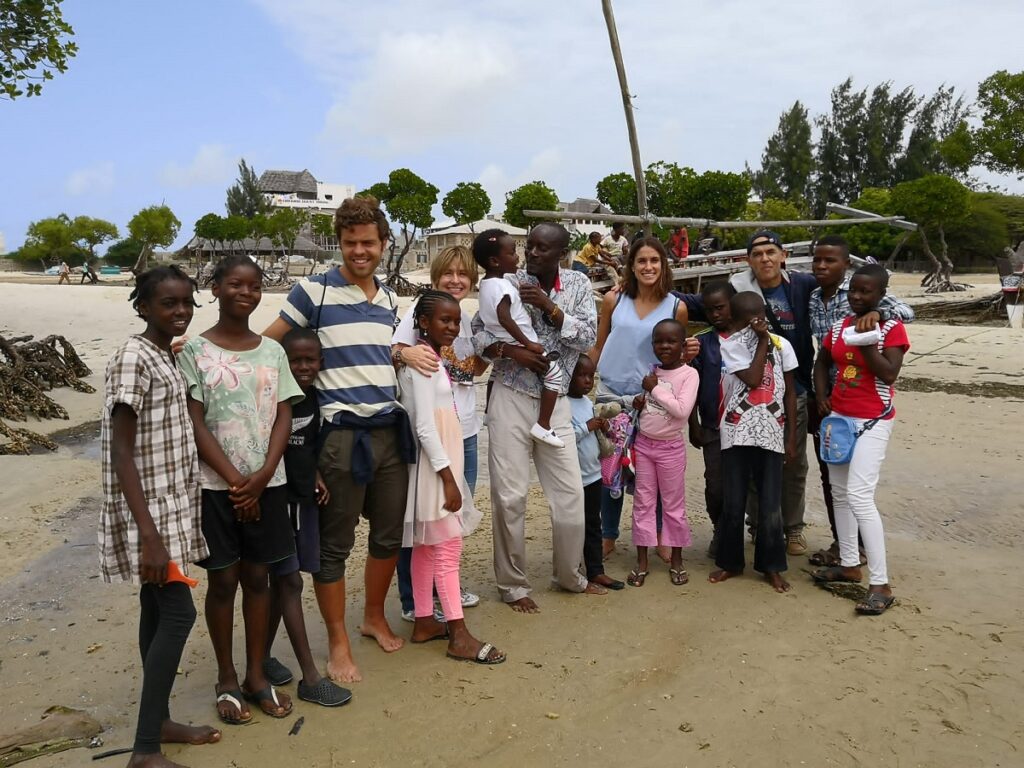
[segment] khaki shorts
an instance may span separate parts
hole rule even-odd
[[[319,456],[319,469],[330,494],[330,502],[320,513],[320,570],[313,576],[320,583],[332,583],[344,578],[346,562],[355,541],[355,530],[361,516],[369,522],[368,552],[371,558],[384,559],[396,556],[401,548],[408,484],[408,465],[401,459],[395,428],[370,430],[373,459],[374,479],[369,485],[355,484],[350,470],[354,432],[348,429],[332,429],[327,435]]]

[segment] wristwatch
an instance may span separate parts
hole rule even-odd
[[[391,356],[392,363],[400,367],[404,367],[406,364],[403,358],[403,348],[398,348],[393,350]]]

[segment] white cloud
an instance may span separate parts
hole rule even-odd
[[[200,146],[192,160],[187,164],[167,163],[160,174],[160,181],[165,185],[178,188],[187,188],[220,184],[227,182],[233,177],[236,169],[236,159],[229,155],[226,146],[218,144],[205,144]]]
[[[83,168],[74,171],[65,179],[64,190],[68,195],[74,196],[107,194],[114,189],[114,166],[112,162],[106,162]]]
[[[335,0],[252,0],[274,21],[297,56],[325,86],[322,139],[343,161],[365,161],[372,179],[402,165],[419,168],[440,186],[477,175],[499,209],[506,190],[538,175],[566,198],[594,194],[594,183],[607,173],[631,169],[621,100],[599,3],[540,0],[472,4],[461,0],[392,0],[340,6]],[[897,20],[878,23],[879,2],[843,7],[801,0],[783,4],[755,4],[717,0],[671,3],[660,0],[619,0],[616,5],[619,34],[635,104],[643,162],[666,160],[700,169],[742,170],[745,161],[755,166],[780,114],[799,98],[815,116],[829,109],[829,91],[849,76],[859,89],[887,81],[927,95],[942,83],[955,86],[971,101],[978,81],[1006,65],[1006,51],[1018,45],[1019,0],[989,0],[984,13],[963,14],[963,4],[945,0],[905,0]],[[937,52],[921,39],[958,41]],[[548,151],[558,162],[530,169]]]

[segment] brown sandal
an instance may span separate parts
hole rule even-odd
[[[687,584],[689,579],[685,567],[681,567],[677,569],[673,568],[669,568],[670,580],[673,585],[680,586]]]
[[[632,569],[627,577],[627,583],[631,586],[638,587],[642,587],[649,572],[650,571],[639,571],[636,569]]]

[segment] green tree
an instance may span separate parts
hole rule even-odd
[[[1024,71],[1012,74],[1005,70],[1000,70],[979,84],[977,104],[980,113],[981,125],[975,135],[981,161],[990,170],[1024,177]]]
[[[807,217],[806,211],[793,201],[782,199],[769,198],[764,200],[747,202],[741,218],[746,221],[768,221],[799,220]],[[724,249],[743,248],[752,231],[747,229],[725,229]],[[805,227],[778,227],[774,229],[786,243],[812,239],[811,231]]]
[[[946,237],[951,255],[950,259],[955,266],[966,268],[982,265],[987,267],[991,265],[993,258],[1001,254],[1009,241],[1007,217],[987,200],[971,192],[969,198],[969,212],[960,223],[948,230]]]
[[[223,249],[224,235],[224,225],[225,219],[217,214],[211,212],[201,217],[196,222],[194,228],[194,233],[196,237],[207,242],[212,245],[214,252]]]
[[[293,208],[282,208],[274,211],[272,215],[268,217],[268,222],[272,240],[276,246],[282,249],[282,256],[286,257],[293,254],[295,242],[302,230],[309,222],[310,213],[306,210]]]
[[[141,254],[143,247],[142,243],[131,238],[125,238],[114,243],[109,246],[102,260],[108,264],[120,267],[132,267],[137,263]]]
[[[790,109],[781,115],[776,132],[769,138],[762,155],[760,170],[751,173],[751,186],[761,200],[771,199],[790,200],[798,203],[808,196],[814,163],[810,123],[807,109],[797,100]]]
[[[977,204],[983,204],[1001,213],[1007,222],[1007,234],[1009,245],[1015,246],[1024,240],[1024,196],[1003,194],[992,192],[972,193],[972,201]]]
[[[964,179],[973,161],[972,137],[966,121],[970,114],[962,97],[956,95],[953,87],[940,86],[936,93],[920,102],[914,114],[905,149],[896,164],[896,176],[898,181],[906,181],[932,174],[944,174]]]
[[[638,215],[636,180],[632,174],[623,172],[608,175],[597,182],[596,193],[598,200],[617,214],[628,215]]]
[[[558,197],[554,190],[542,181],[532,181],[506,193],[506,205],[504,213],[504,218],[507,223],[517,227],[528,228],[542,220],[530,218],[523,215],[523,210],[535,210],[554,211],[558,209]]]
[[[162,204],[144,208],[132,217],[128,224],[128,230],[131,238],[140,242],[142,247],[134,268],[135,273],[143,272],[147,267],[148,260],[155,247],[168,247],[173,243],[178,234],[181,224],[170,208]]]
[[[311,231],[317,245],[322,249],[326,249],[331,242],[335,235],[333,225],[333,216],[314,213],[311,220]]]
[[[727,220],[736,219],[743,215],[751,189],[750,179],[744,174],[718,171],[708,171],[696,177],[690,189],[689,197],[684,204],[687,215],[714,220]],[[659,215],[673,215],[668,213]]]
[[[17,260],[30,263],[39,262],[43,268],[64,260],[73,266],[83,263],[88,254],[78,246],[70,218],[63,213],[55,217],[47,218],[28,224],[24,245],[17,253]]]
[[[402,168],[391,171],[387,181],[374,184],[367,192],[377,198],[385,208],[391,223],[401,225],[402,242],[400,251],[396,239],[391,237],[386,271],[389,282],[394,282],[400,272],[402,264],[418,232],[430,227],[434,220],[432,210],[437,201],[439,189],[408,169]]]
[[[459,182],[443,199],[441,204],[442,212],[447,216],[455,220],[456,224],[468,224],[472,227],[473,223],[484,218],[491,209],[491,201],[487,193],[478,182]]]
[[[922,282],[932,292],[956,290],[951,280],[952,266],[950,259],[946,231],[959,225],[967,218],[970,212],[970,191],[959,182],[947,176],[933,175],[899,184],[891,190],[892,206],[919,225],[918,235],[922,249],[933,265],[932,271],[928,273]],[[929,233],[937,235],[942,248],[938,257],[930,247]]]
[[[258,214],[268,214],[270,207],[266,198],[258,186],[258,179],[254,169],[242,158],[239,163],[239,177],[235,184],[228,188],[226,195],[226,208],[228,216],[241,216],[247,219],[251,219]]]
[[[231,252],[234,253],[238,250],[244,250],[244,241],[251,236],[257,240],[261,235],[259,231],[259,224],[267,220],[262,213],[250,218],[240,215],[231,215],[223,219],[221,230],[223,241],[231,244]]]
[[[117,227],[111,222],[101,219],[84,216],[77,216],[71,223],[72,236],[79,247],[89,252],[89,262],[95,260],[95,250],[96,246],[108,241],[113,240],[119,236]]]
[[[60,0],[0,0],[0,99],[13,100],[22,95],[29,97],[40,95],[43,82],[53,79],[54,73],[67,71],[68,60],[77,54],[79,47],[70,39],[74,32],[73,28],[63,19]]]
[[[886,224],[865,224],[841,228],[834,228],[834,232],[845,237],[850,245],[851,252],[862,257],[871,256],[880,261],[892,262],[898,252],[896,249],[907,241],[911,233],[898,231]],[[904,211],[897,211],[894,207],[889,189],[868,187],[850,205],[855,208],[884,216],[904,215]]]

